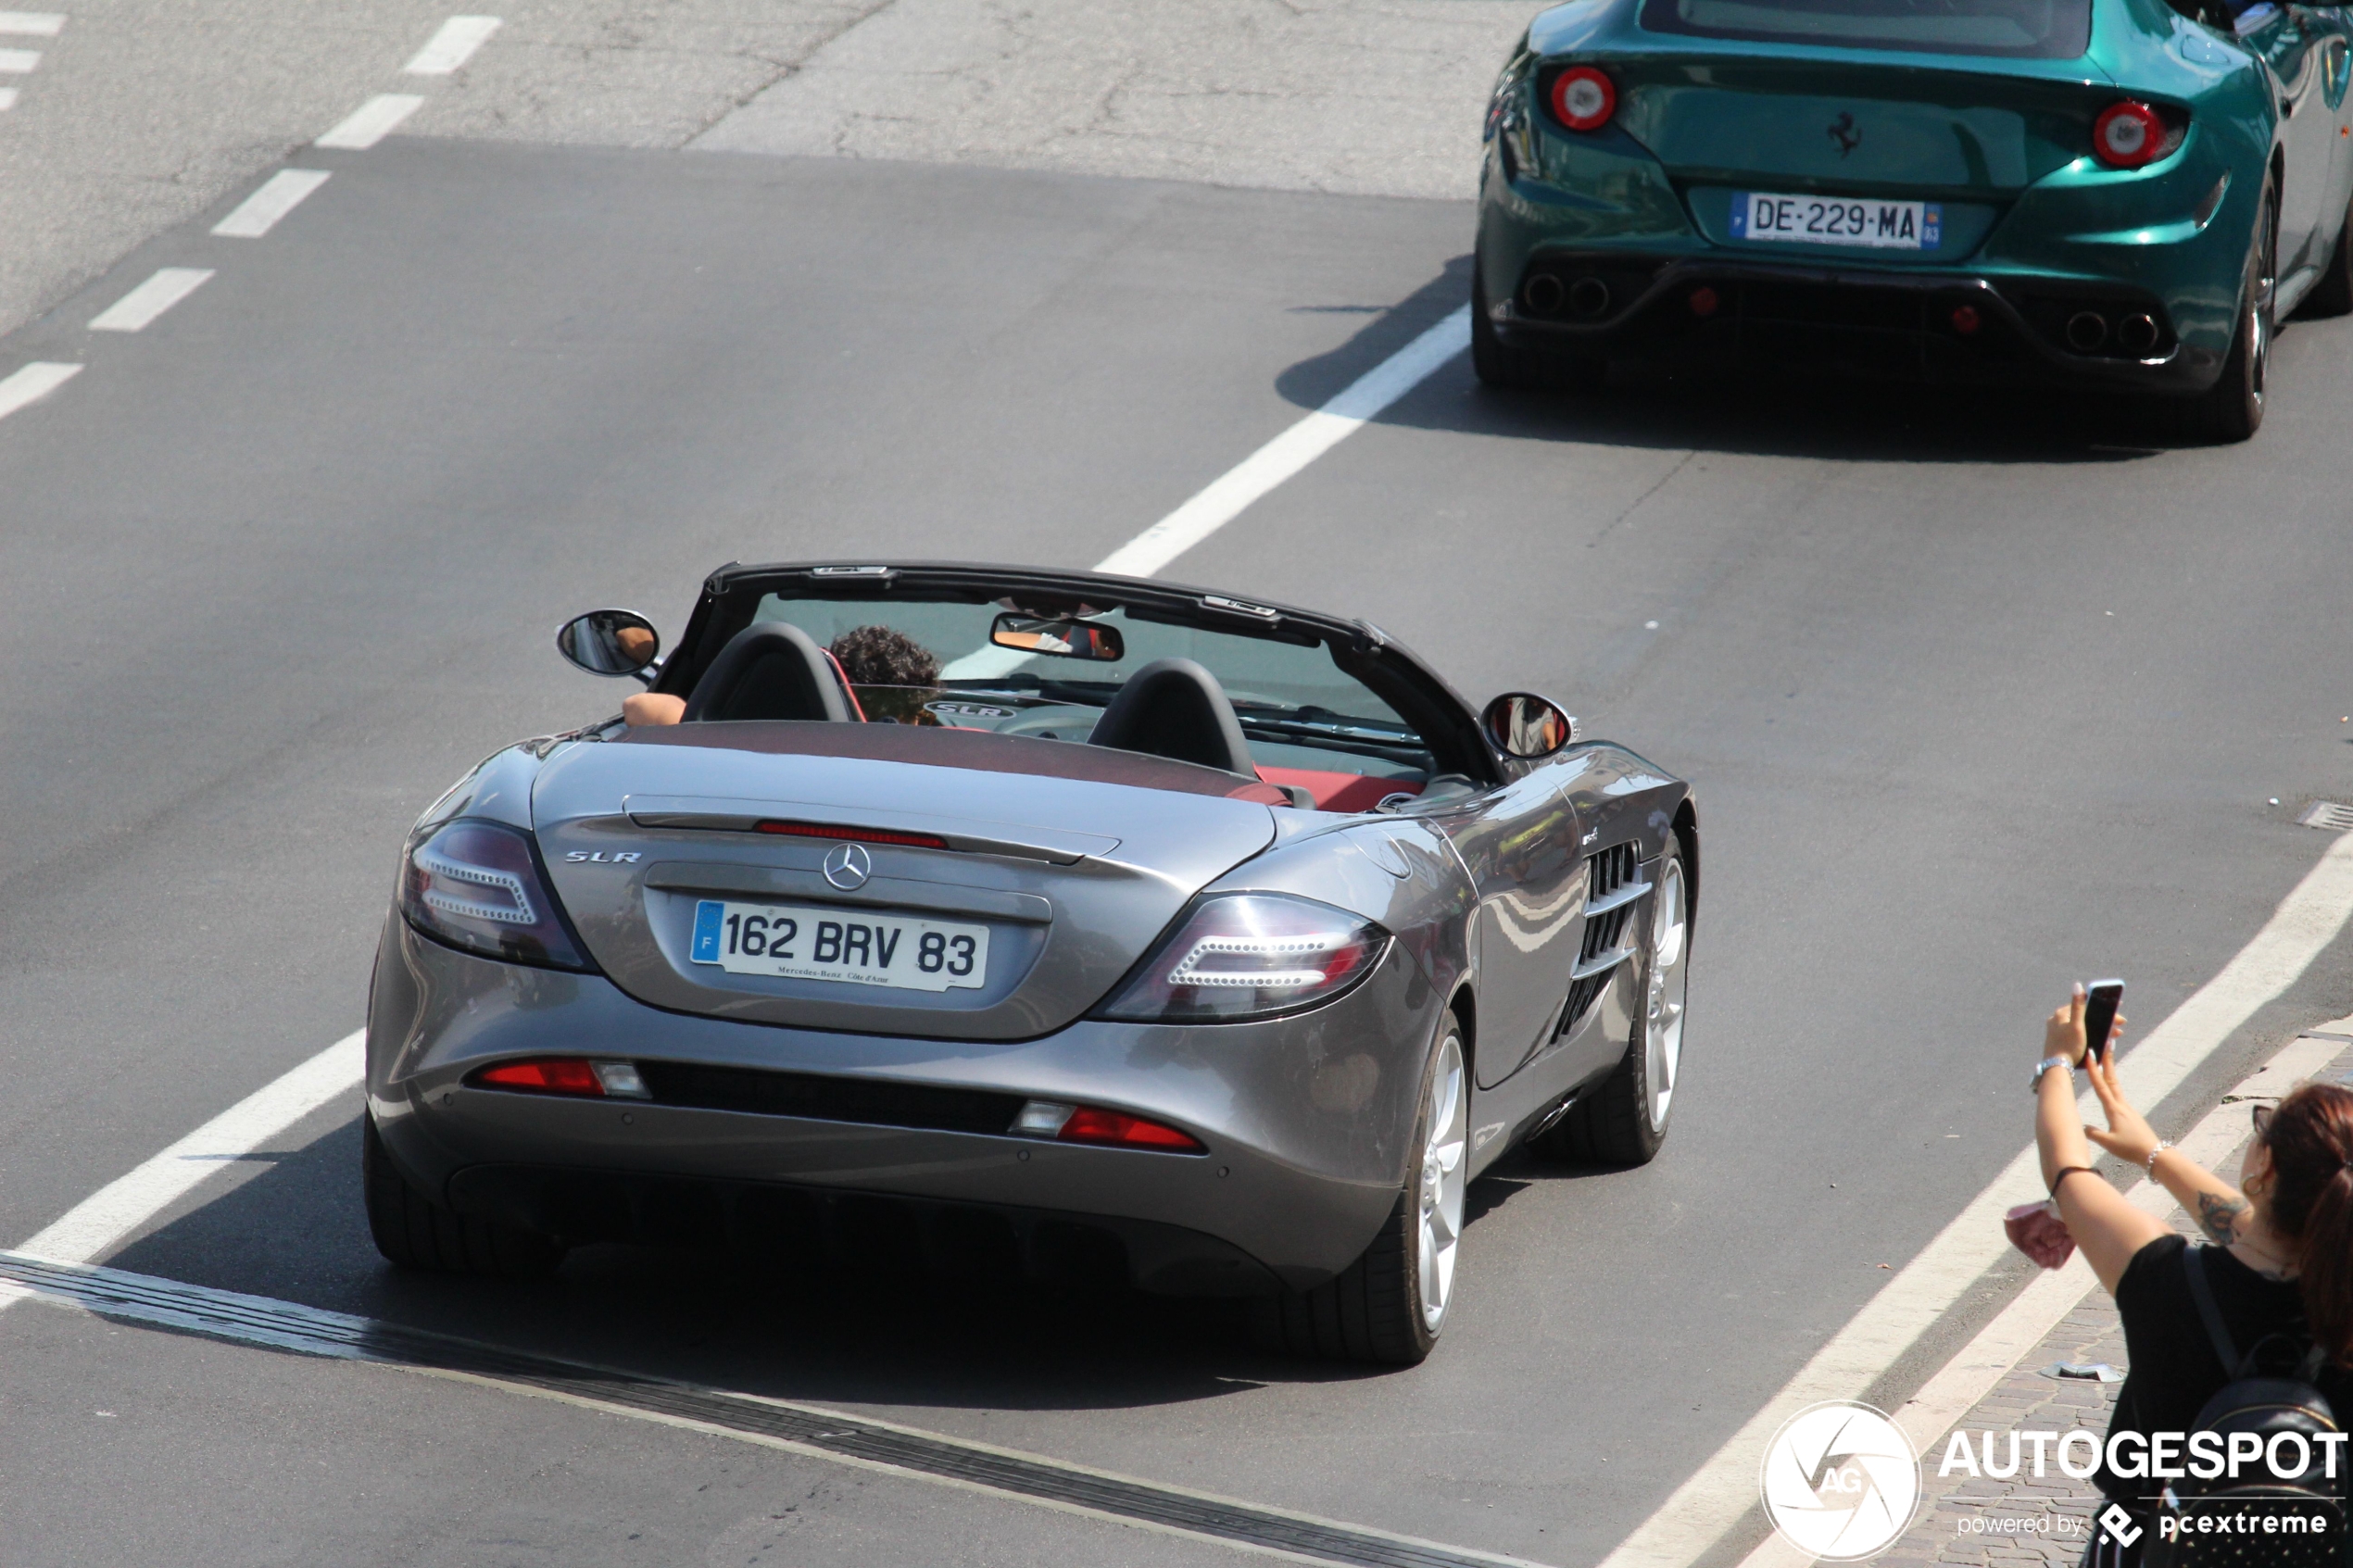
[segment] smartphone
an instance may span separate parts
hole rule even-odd
[[[2087,1002],[2084,1018],[2087,1051],[2105,1062],[2111,1031],[2120,1007],[2125,982],[2120,979],[2105,979],[2089,983],[2086,986]]]

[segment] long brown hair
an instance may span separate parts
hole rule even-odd
[[[2294,1090],[2281,1103],[2260,1137],[2271,1163],[2269,1217],[2275,1230],[2297,1245],[2301,1292],[2309,1328],[2337,1364],[2353,1368],[2353,1091],[2335,1084],[2307,1084]]]

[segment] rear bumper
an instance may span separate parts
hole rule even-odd
[[[1739,362],[1900,380],[1964,384],[2046,383],[2189,395],[2213,384],[2222,360],[2211,348],[2185,343],[2163,298],[2130,284],[1763,262],[1718,256],[1656,256],[1613,252],[1540,252],[1499,297],[1491,282],[1491,319],[1500,337],[1516,345],[1565,355],[1679,365]],[[2092,332],[2076,319],[2089,316],[2101,323],[2096,342],[2082,344]],[[2082,336],[2070,343],[2070,322]]]
[[[1180,1027],[1083,1022],[1035,1041],[963,1042],[845,1035],[668,1012],[638,1002],[601,977],[522,968],[463,954],[422,938],[395,915],[379,951],[369,1025],[369,1104],[391,1158],[415,1184],[459,1209],[579,1238],[804,1249],[813,1237],[830,1251],[858,1254],[879,1236],[886,1249],[944,1260],[977,1245],[1033,1273],[1101,1271],[1108,1256],[1140,1287],[1189,1295],[1310,1287],[1345,1269],[1372,1239],[1403,1186],[1423,1068],[1441,1004],[1397,947],[1365,984],[1327,1009],[1260,1024]],[[713,1070],[673,1103],[531,1095],[467,1086],[472,1070],[501,1059],[557,1052]],[[1199,1157],[1069,1145],[1008,1135],[1012,1111],[1030,1097],[1126,1110],[1185,1128],[1208,1148]]]

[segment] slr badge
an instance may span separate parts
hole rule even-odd
[[[856,843],[842,843],[828,853],[823,863],[824,875],[832,885],[843,890],[850,890],[862,886],[872,873],[871,857],[863,846]]]

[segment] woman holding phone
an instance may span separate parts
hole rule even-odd
[[[2236,1187],[2208,1172],[2160,1138],[2121,1093],[2113,1047],[2125,1020],[2117,1018],[2105,1051],[2086,1053],[2084,993],[2081,986],[2047,1021],[2044,1054],[2035,1071],[2036,1135],[2043,1175],[2068,1232],[2119,1306],[2131,1369],[2120,1392],[2109,1433],[2190,1432],[2207,1400],[2238,1374],[2223,1366],[2199,1314],[2187,1269],[2201,1267],[2233,1342],[2246,1348],[2274,1334],[2324,1348],[2328,1358],[2317,1383],[2342,1422],[2353,1412],[2353,1089],[2305,1083],[2274,1107],[2258,1103]],[[2090,1168],[2093,1145],[2145,1170],[2196,1219],[2207,1240],[2196,1258],[2169,1224],[2136,1207]],[[2095,1483],[2143,1527],[2129,1548],[2099,1530],[2085,1555],[2086,1568],[2135,1568],[2150,1542],[2149,1482],[2111,1474],[2104,1454]],[[2073,1076],[2079,1070],[2088,1081],[2109,1125],[2104,1131],[2080,1123]]]

